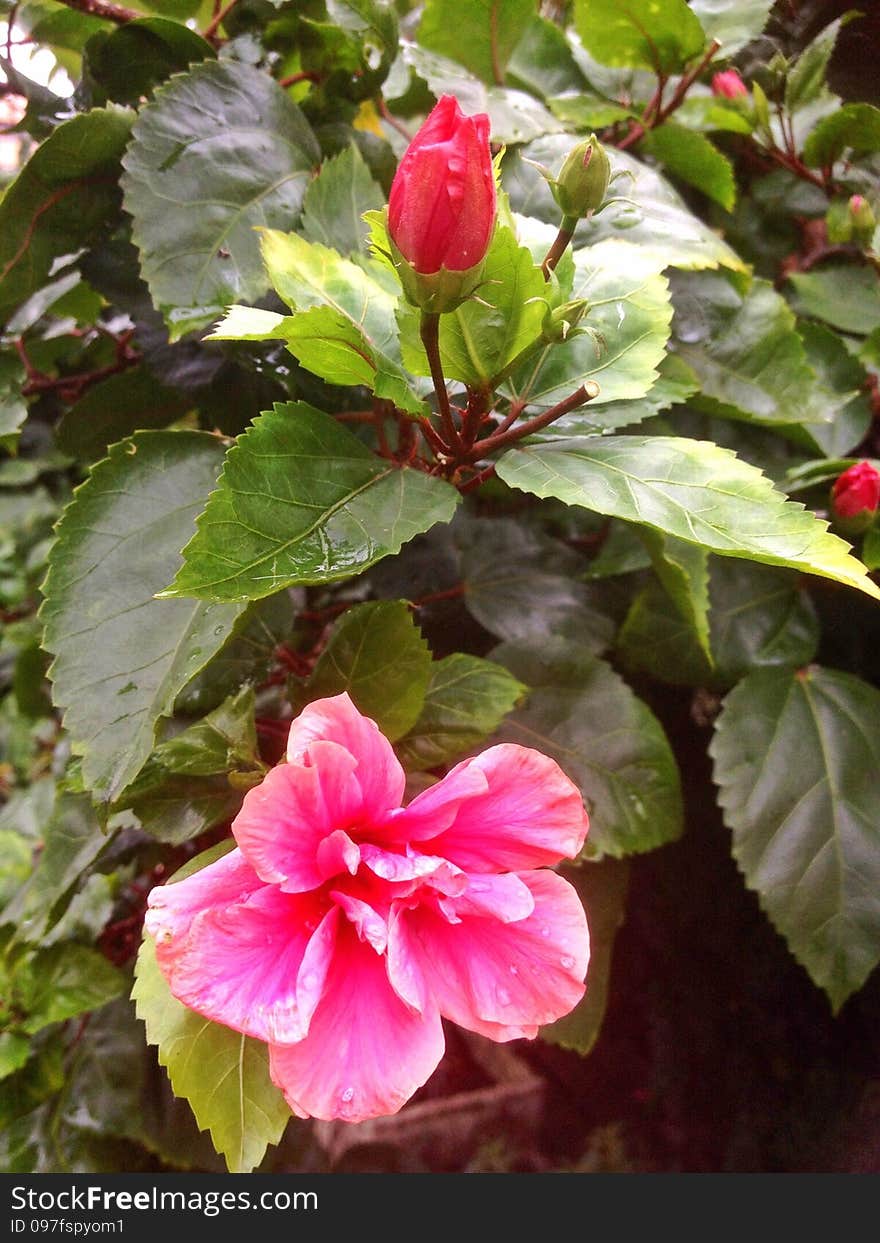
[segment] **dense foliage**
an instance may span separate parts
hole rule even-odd
[[[141,928],[150,886],[223,850],[242,798],[282,756],[291,717],[307,702],[345,690],[394,744],[414,794],[488,742],[517,741],[552,756],[581,790],[592,824],[581,860],[561,870],[583,896],[594,939],[586,999],[539,1038],[589,1058],[615,985],[614,937],[626,917],[629,862],[686,835],[681,779],[706,756],[741,880],[835,1015],[880,962],[880,729],[877,496],[880,341],[880,107],[834,76],[835,58],[872,20],[834,6],[766,0],[425,0],[230,0],[147,0],[124,7],[98,0],[4,0],[3,98],[20,102],[23,163],[0,196],[0,887],[0,1145],[6,1170],[289,1169],[320,1167],[322,1151],[270,1081],[264,1045],[196,1015],[172,997]],[[440,317],[436,345],[448,400],[421,314],[402,295],[383,212],[398,161],[424,118],[443,95],[490,117],[499,215],[476,293]],[[578,220],[554,183],[573,148],[594,133],[611,161],[607,197]],[[49,50],[59,69],[44,87],[12,56],[21,42]],[[674,721],[685,703],[703,755],[679,744]]]

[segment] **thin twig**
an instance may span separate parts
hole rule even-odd
[[[376,98],[378,109],[380,114],[385,121],[401,134],[408,143],[412,141],[413,136],[405,125],[395,116],[391,113],[383,96],[380,93]]]
[[[591,392],[583,384],[567,398],[547,411],[503,432],[499,432],[475,443],[470,455],[474,459],[483,457],[488,454],[537,432],[564,415],[585,404],[598,394],[598,388]]]
[[[556,237],[544,258],[541,265],[545,280],[549,280],[550,274],[556,267],[572,239],[577,220],[571,217],[564,217]]]
[[[213,41],[216,35],[218,29],[230,12],[239,2],[239,0],[228,0],[228,3],[215,14],[210,22],[203,32],[203,37],[209,41]]]
[[[453,451],[461,448],[460,438],[453,419],[441,363],[439,341],[439,314],[423,312],[420,323],[420,335],[428,360],[437,399],[445,441]]]
[[[124,24],[142,18],[142,14],[135,11],[105,0],[58,0],[64,5],[93,17],[104,19],[119,24]]]

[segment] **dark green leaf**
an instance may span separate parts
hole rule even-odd
[[[185,71],[190,64],[213,58],[216,54],[210,44],[196,32],[179,22],[160,17],[133,20],[108,32],[99,32],[90,38],[84,50],[84,71],[94,92],[96,88],[105,98],[124,104],[135,105],[173,73]]]
[[[724,817],[733,834],[733,852],[750,888],[756,890],[765,911],[816,984],[827,992],[835,1013],[880,961],[880,828],[875,779],[880,768],[880,691],[851,675],[818,667],[796,672],[789,670],[753,672],[727,696],[710,749]]]
[[[21,427],[27,416],[27,406],[20,394],[25,377],[24,369],[18,358],[12,354],[0,355],[0,449],[13,453],[17,446]]]
[[[22,1025],[24,1031],[32,1035],[52,1023],[59,1022],[104,1005],[122,992],[126,984],[125,976],[97,952],[84,946],[66,943],[38,951],[32,958],[24,960],[13,981],[13,997],[27,1016]]]
[[[711,660],[709,636],[709,577],[708,554],[701,547],[667,535],[663,536],[648,529],[643,529],[643,535],[652,558],[655,572],[678,611],[689,625],[702,651]]]
[[[586,911],[590,935],[590,958],[584,998],[569,1014],[542,1029],[540,1038],[576,1051],[583,1056],[590,1052],[600,1032],[608,998],[614,942],[618,931],[625,919],[630,866],[627,862],[609,859],[601,862],[583,863],[578,867],[565,866],[561,870],[562,875],[575,887]]]
[[[574,641],[587,650],[600,653],[612,642],[615,624],[602,606],[602,593],[596,587],[581,581],[587,568],[585,560],[565,545],[510,519],[476,519],[464,525],[461,535],[461,567],[465,585],[465,601],[469,612],[491,633],[502,640],[537,646],[557,635]]]
[[[53,261],[89,243],[113,214],[118,202],[118,162],[128,140],[134,113],[114,107],[81,114],[58,126],[36,150],[0,202],[0,325],[21,304],[48,280]]]
[[[827,531],[829,526],[799,504],[786,500],[760,471],[716,444],[679,437],[594,437],[510,450],[499,460],[497,471],[505,483],[542,497],[554,497],[569,504],[637,522],[719,553],[798,569],[846,583],[880,600],[880,592],[844,541]]]
[[[665,76],[682,70],[688,62],[702,51],[707,40],[699,19],[684,0],[586,0],[576,0],[574,16],[575,28],[584,45],[596,60],[605,65],[652,70]]]
[[[280,405],[260,416],[229,452],[221,478],[198,524],[197,533],[184,550],[185,563],[167,595],[199,595],[214,600],[258,599],[293,584],[331,581],[359,573],[438,521],[450,521],[460,496],[449,484],[411,469],[400,469],[374,456],[364,445],[329,416],[301,402]]]
[[[840,22],[835,21],[821,31],[800,53],[786,77],[784,98],[785,108],[792,113],[818,99],[826,89],[827,70],[839,30]]]
[[[158,89],[152,102],[141,111],[124,162],[124,203],[133,220],[133,237],[141,253],[142,274],[175,339],[188,330],[211,323],[229,302],[257,300],[267,289],[255,226],[290,226],[298,217],[306,187],[320,156],[313,133],[296,105],[267,74],[240,63],[206,61]]]
[[[363,216],[366,211],[381,209],[385,200],[380,188],[372,176],[357,147],[353,144],[325,162],[307,190],[304,198],[300,231],[307,241],[316,242],[334,249],[345,257],[365,250],[368,232]]]
[[[418,40],[423,47],[456,60],[485,82],[503,86],[508,61],[534,11],[533,0],[427,0],[418,30]]]
[[[708,38],[717,39],[721,45],[720,55],[731,58],[743,47],[762,33],[775,0],[690,0],[690,6],[698,18]]]
[[[585,91],[587,85],[586,80],[577,65],[563,29],[550,19],[532,15],[508,60],[506,77],[514,86],[521,86],[532,94],[547,101],[548,97]]]
[[[820,120],[808,136],[803,151],[804,160],[809,166],[820,167],[830,166],[848,151],[852,158],[880,151],[880,109],[868,103],[846,103]]]
[[[355,605],[338,620],[308,684],[309,698],[319,698],[347,691],[360,711],[375,720],[382,732],[392,741],[407,733],[418,719],[424,704],[432,666],[430,650],[414,622],[411,610],[405,601],[381,601]]]
[[[44,589],[45,648],[56,657],[51,668],[56,703],[62,708],[75,751],[83,756],[83,778],[102,800],[112,802],[139,772],[152,749],[157,721],[170,713],[177,694],[224,644],[241,608],[228,604],[213,606],[201,602],[156,600],[155,593],[167,584],[179,562],[180,552],[223,460],[219,439],[204,432],[146,432],[112,447],[109,457],[96,465],[61,518]]]
[[[282,1095],[269,1078],[268,1045],[205,1019],[179,1002],[171,993],[157,965],[152,941],[145,937],[138,957],[133,995],[139,1016],[146,1024],[147,1042],[158,1046],[160,1064],[166,1068],[175,1094],[188,1100],[200,1129],[209,1129],[215,1148],[225,1156],[230,1173],[248,1173],[261,1161],[268,1145],[278,1143],[290,1116]]]
[[[140,429],[161,428],[178,419],[191,408],[192,402],[185,394],[165,387],[142,365],[108,378],[90,387],[78,401],[64,413],[56,428],[56,440],[62,449],[84,462],[91,462],[103,455],[109,445]]]
[[[63,1111],[63,1120],[66,1125],[86,1132],[140,1138],[141,1122],[141,1099],[146,1061],[143,1031],[134,1014],[134,1008],[128,998],[118,998],[91,1015],[86,1029],[77,1043]]]
[[[491,654],[531,689],[525,703],[504,720],[496,739],[536,748],[555,759],[581,790],[590,815],[591,825],[583,857],[590,859],[647,851],[678,837],[683,829],[680,781],[675,758],[661,726],[649,709],[608,665],[573,644],[546,644],[541,657],[528,648],[504,643]]]
[[[880,280],[876,271],[869,267],[840,264],[831,264],[810,272],[793,274],[789,280],[795,291],[794,306],[800,314],[822,320],[841,331],[865,336],[880,327]]]
[[[727,211],[732,211],[737,197],[732,164],[705,136],[677,123],[666,122],[649,131],[642,143],[644,149],[663,164],[668,172],[692,185],[718,203]]]
[[[397,744],[399,758],[409,770],[431,769],[458,759],[490,736],[525,693],[526,688],[500,665],[463,653],[455,653],[433,664],[422,711],[414,725]]]
[[[798,325],[798,332],[804,344],[808,363],[816,375],[810,406],[824,413],[828,421],[823,423],[810,423],[805,429],[811,440],[829,457],[838,457],[850,452],[861,442],[870,425],[872,415],[870,398],[866,390],[866,374],[857,357],[850,352],[839,335],[821,323],[804,321]]]

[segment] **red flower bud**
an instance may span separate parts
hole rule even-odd
[[[493,233],[496,211],[496,192],[489,141],[490,122],[487,115],[464,116],[454,96],[443,96],[424,122],[402,158],[390,189],[388,229],[398,266],[407,296],[426,310],[446,311],[451,300],[456,306],[477,283],[479,266],[485,257]],[[441,282],[444,292],[437,294],[437,273],[474,273],[474,280]],[[435,277],[434,282],[420,282],[420,277]]]
[[[712,79],[711,87],[714,95],[730,99],[742,98],[748,95],[748,89],[736,70],[731,69],[715,73]]]
[[[870,525],[880,504],[880,474],[869,461],[861,461],[847,469],[836,479],[831,492],[833,516],[837,519],[843,519],[845,524],[856,519],[863,529]]]

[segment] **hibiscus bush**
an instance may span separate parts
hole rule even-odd
[[[0,1148],[7,1171],[322,1171],[371,1124],[480,1086],[481,1049],[508,1045],[545,1089],[525,1142],[532,1168],[700,1168],[734,1168],[820,1164],[812,1117],[844,1119],[879,1066],[851,1046],[880,1014],[875,968],[880,958],[880,425],[880,103],[872,70],[877,18],[825,0],[227,0],[0,0],[0,102],[7,111],[0,209],[0,859]],[[788,1109],[789,1146],[742,1139],[757,1117],[729,1085],[732,1079]],[[513,1168],[503,1131],[461,1168]]]

